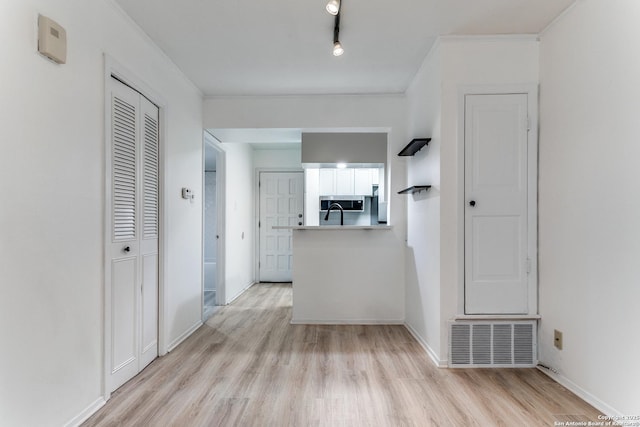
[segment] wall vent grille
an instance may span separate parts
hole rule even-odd
[[[449,367],[534,367],[537,363],[537,342],[536,321],[456,321],[450,323],[450,348]]]

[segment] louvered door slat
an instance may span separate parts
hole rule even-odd
[[[157,238],[158,234],[158,211],[159,169],[158,156],[159,140],[158,123],[157,118],[144,114],[144,129],[143,182],[143,238]]]
[[[135,239],[136,233],[136,107],[114,95],[113,100],[113,125],[112,133],[113,137],[112,168],[113,183],[112,188],[113,212],[113,241]]]

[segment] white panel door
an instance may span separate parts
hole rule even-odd
[[[528,118],[526,94],[499,94],[495,95],[466,95],[465,101],[465,313],[470,314],[526,314],[528,309],[527,232],[527,152]]]
[[[260,201],[259,244],[259,281],[264,282],[290,282],[292,278],[292,230],[274,230],[272,226],[295,226],[303,224],[303,172],[260,172],[259,197]]]
[[[159,224],[159,119],[158,108],[144,97],[140,97],[141,107],[141,113],[140,117],[142,126],[140,146],[141,150],[141,159],[140,170],[142,174],[141,185],[141,237],[140,245],[141,295],[140,315],[141,323],[140,336],[141,340],[140,349],[141,356],[139,370],[141,370],[158,356],[158,279],[159,259],[158,246]]]
[[[113,82],[111,97],[112,101],[111,132],[111,200],[112,208],[110,221],[111,225],[111,296],[110,306],[111,346],[109,369],[110,377],[110,389],[114,390],[129,379],[138,373],[139,352],[138,331],[138,309],[140,293],[137,285],[139,272],[137,259],[139,254],[138,239],[138,207],[139,203],[137,189],[139,182],[137,163],[139,155],[138,139],[139,121],[139,94],[117,82]]]
[[[110,338],[107,343],[108,389],[112,391],[134,376],[157,356],[158,300],[158,206],[159,182],[158,159],[159,153],[158,108],[132,89],[112,79],[111,86],[111,125],[109,130],[111,158],[108,176],[111,190],[107,200],[111,207],[108,221],[110,232],[110,261],[107,274],[110,279],[107,293],[110,309],[107,318]]]

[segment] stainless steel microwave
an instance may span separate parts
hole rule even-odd
[[[324,196],[320,198],[320,212],[327,211],[330,206],[335,203],[341,206],[345,212],[364,212],[364,197],[345,198],[343,197],[337,198],[328,196]]]

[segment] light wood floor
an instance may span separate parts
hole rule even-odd
[[[106,405],[86,422],[86,426],[387,426],[553,426],[555,421],[596,421],[599,412],[535,369],[437,369],[403,326],[323,326],[290,325],[292,295],[290,284],[261,284],[255,286],[232,304],[221,309],[201,328],[170,354],[155,361],[140,374],[116,391]]]

